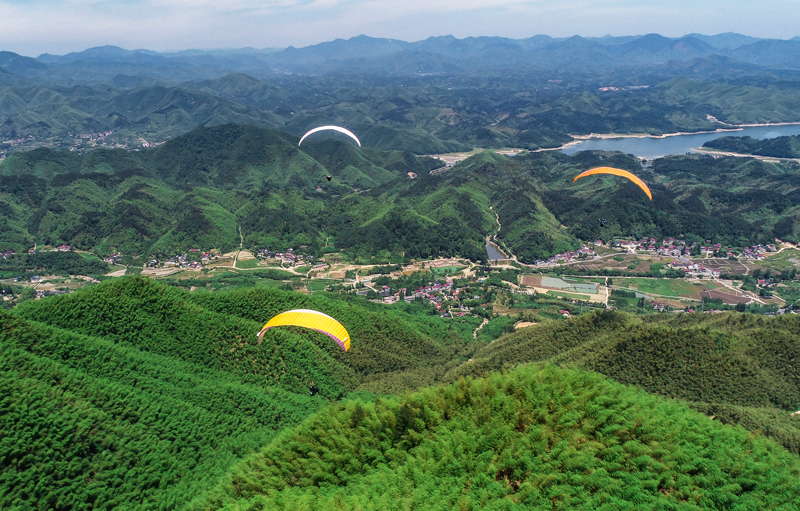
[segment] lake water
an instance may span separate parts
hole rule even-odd
[[[796,125],[762,126],[746,127],[740,130],[709,133],[678,135],[661,138],[646,138],[628,137],[609,139],[590,139],[560,150],[568,156],[580,151],[587,150],[618,151],[628,154],[632,154],[641,158],[651,159],[672,154],[684,154],[702,146],[705,142],[725,136],[748,136],[758,139],[766,139],[800,134],[800,124]]]

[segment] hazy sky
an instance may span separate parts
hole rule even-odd
[[[379,0],[0,0],[0,49],[31,56],[43,53],[62,54],[108,44],[130,49],[143,48],[160,51],[200,48],[268,47],[305,46],[339,38],[349,38],[360,34],[414,41],[434,36],[451,34],[459,38],[486,35],[522,38],[542,33],[556,37],[569,36],[636,35],[654,32],[670,37],[696,32],[710,35],[731,31],[759,37],[787,39],[800,34],[800,3],[796,0]]]

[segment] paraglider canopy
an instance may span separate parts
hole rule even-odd
[[[318,127],[309,131],[302,136],[298,144],[299,147],[305,138],[312,134],[322,131],[329,130],[337,131],[346,135],[353,139],[357,143],[360,148],[361,144],[358,138],[350,131],[344,128],[338,126],[330,125]]]
[[[624,177],[630,180],[642,189],[646,193],[650,200],[652,200],[652,195],[649,188],[647,186],[643,181],[633,174],[625,170],[609,167],[598,167],[585,171],[574,178],[573,182],[577,181],[579,178],[591,175],[600,174],[610,174]]]
[[[257,335],[260,345],[263,336],[266,331],[271,328],[281,326],[297,326],[311,329],[325,334],[337,342],[344,351],[348,351],[350,346],[350,339],[349,334],[345,328],[337,321],[331,317],[318,311],[302,309],[288,311],[277,315],[268,321]]]

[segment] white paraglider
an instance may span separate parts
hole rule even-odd
[[[350,131],[344,128],[338,126],[330,125],[315,128],[309,131],[302,136],[298,144],[299,147],[305,138],[315,133],[326,130],[333,130],[344,134],[355,140],[359,147],[361,147],[361,144],[358,138]]]

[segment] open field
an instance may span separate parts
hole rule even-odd
[[[441,267],[430,268],[432,272],[435,277],[444,277],[455,274],[460,273],[466,266],[445,266]]]
[[[611,270],[642,272],[649,272],[652,264],[666,264],[676,259],[673,257],[668,257],[646,254],[635,254],[619,252],[619,261],[612,257],[607,257],[597,261],[589,261],[581,263],[571,264],[570,266],[574,268],[584,269],[588,271],[598,271],[605,268]],[[633,263],[637,264],[634,268],[630,268]]]
[[[694,283],[681,279],[651,279],[614,277],[614,283],[616,286],[623,287],[643,293],[667,297],[677,298],[686,297],[701,300],[700,292],[716,289],[719,285],[708,283]]]
[[[779,271],[791,270],[792,268],[796,268],[800,269],[800,250],[796,249],[785,249],[779,253],[769,256],[764,260],[755,264],[759,267],[767,268]]]
[[[570,293],[562,291],[552,290],[547,290],[546,294],[550,296],[581,300],[590,301],[595,301],[597,300],[592,300],[592,296],[588,295]]]
[[[426,267],[430,269],[431,268],[456,267],[464,267],[457,259],[441,259],[439,260],[435,260],[430,262],[426,262]]]
[[[155,277],[163,277],[173,275],[184,271],[179,268],[172,268],[146,268],[142,270],[142,276]],[[108,275],[111,276],[120,276],[124,275],[124,271],[119,275]],[[114,273],[120,273],[119,271]]]
[[[525,286],[533,290],[537,293],[546,294],[552,296],[558,296],[571,299],[577,299],[602,303],[606,303],[606,293],[600,293],[597,285],[569,277],[565,279],[536,275],[524,275],[521,279],[521,285]],[[570,279],[572,282],[565,280]]]
[[[562,291],[572,291],[590,294],[598,294],[597,286],[593,283],[589,283],[570,278],[570,277],[561,278],[533,275],[526,275],[521,278],[522,285],[526,286],[537,287]]]
[[[328,285],[333,284],[339,282],[331,279],[314,279],[309,282],[307,286],[308,290],[313,291],[320,291],[325,289]]]
[[[259,267],[259,260],[251,258],[249,259],[241,259],[241,258],[236,261],[236,268],[247,269],[251,269]]]

